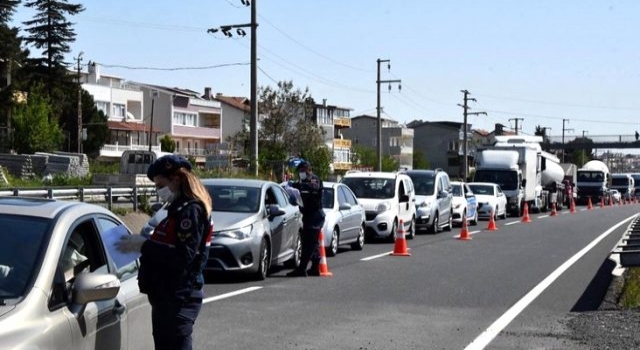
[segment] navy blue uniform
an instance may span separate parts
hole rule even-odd
[[[319,252],[319,234],[324,225],[325,215],[322,206],[322,200],[323,184],[319,177],[314,174],[310,174],[308,178],[292,184],[293,187],[299,190],[303,204],[300,208],[302,215],[303,226],[302,241],[302,249],[300,265],[298,270],[301,273],[305,271],[310,260],[312,263],[310,272],[317,273],[320,259]]]
[[[141,248],[140,269],[138,276],[140,291],[147,294],[152,308],[152,320],[155,349],[191,349],[193,325],[202,305],[204,278],[202,273],[208,257],[208,247],[211,240],[212,226],[203,205],[197,201],[182,197],[173,201],[168,208],[168,217],[159,223],[150,239],[145,242]]]

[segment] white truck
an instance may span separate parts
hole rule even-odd
[[[593,203],[598,203],[603,197],[606,203],[610,197],[609,191],[611,188],[611,175],[608,166],[600,160],[593,160],[586,163],[577,172],[578,202],[587,204],[589,197]]]
[[[155,161],[158,156],[154,151],[134,150],[127,150],[123,152],[120,161],[120,172],[117,174],[102,174],[98,173],[92,175],[92,184],[107,187],[130,187],[137,186],[154,187],[155,185],[146,175],[149,165]],[[114,192],[111,199],[116,202],[119,197],[127,197]]]
[[[619,191],[622,198],[629,200],[634,198],[635,186],[635,181],[631,174],[621,173],[612,174],[612,184],[611,188]]]
[[[526,202],[532,211],[546,211],[549,207],[551,202],[562,198],[561,188],[564,172],[560,166],[557,157],[541,150],[542,137],[536,136],[496,136],[496,142],[493,146],[477,151],[475,156],[476,168],[474,182],[491,182],[499,184],[507,197],[507,208],[512,216],[521,216]]]

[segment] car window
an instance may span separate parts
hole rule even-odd
[[[242,212],[249,213],[258,211],[260,206],[261,188],[240,186],[215,185],[213,186],[210,185],[206,187],[212,198],[213,206],[213,211],[220,212]]]
[[[334,205],[334,197],[335,193],[333,188],[329,188],[325,187],[326,188],[323,188],[322,200],[322,204],[323,208],[331,209]]]
[[[395,180],[386,178],[371,178],[367,177],[365,178],[357,177],[347,177],[341,181],[350,188],[358,198],[384,199],[393,198],[395,195]]]
[[[339,188],[338,193],[338,201],[339,205],[342,205],[349,204],[346,196],[345,195],[345,191],[341,188]]]
[[[479,195],[494,195],[494,187],[489,185],[469,185],[474,194]]]
[[[422,195],[426,196],[433,195],[436,187],[435,180],[435,176],[431,174],[411,174],[410,177],[414,186],[416,195]]]
[[[344,192],[345,197],[348,203],[353,206],[358,204],[358,202],[355,196],[350,189],[346,186],[339,186],[340,190]]]
[[[137,259],[129,260],[131,259],[122,259],[122,253],[117,249],[115,244],[110,244],[114,239],[131,234],[126,226],[122,225],[111,219],[100,217],[98,223],[100,227],[101,235],[106,246],[107,252],[114,262],[116,266],[116,274],[120,280],[124,281],[132,277],[136,276],[138,269]]]
[[[464,195],[473,195],[473,192],[470,187],[466,184],[464,185],[465,189],[465,193],[467,193]]]
[[[462,186],[460,185],[453,185],[452,188],[452,195],[456,197],[462,197],[463,195],[462,190]]]
[[[398,190],[399,196],[402,196],[406,194],[405,185],[405,181],[401,180],[399,182],[399,188]]]

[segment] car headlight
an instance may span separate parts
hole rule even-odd
[[[430,209],[432,203],[427,201],[422,202],[419,206],[419,208],[424,209],[428,209],[426,210]]]
[[[216,235],[219,236],[227,237],[236,239],[241,240],[246,239],[251,237],[252,227],[252,225],[249,225],[242,228],[217,232]]]
[[[453,208],[455,209],[459,209],[462,205],[461,203],[458,203],[454,205]]]
[[[382,212],[387,211],[391,209],[391,203],[389,202],[383,202],[379,204],[378,204],[376,208],[377,213],[378,212]]]

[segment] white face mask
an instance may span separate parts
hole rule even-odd
[[[307,178],[307,173],[305,172],[300,172],[299,175],[300,180],[306,180]]]
[[[169,188],[168,186],[164,186],[156,191],[161,202],[170,202],[174,199],[175,195]]]

